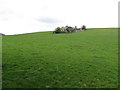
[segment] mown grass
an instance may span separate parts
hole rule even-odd
[[[110,28],[108,29],[88,29],[87,31],[68,34],[54,34],[51,32],[46,32],[34,33],[18,35],[4,36],[3,37],[3,58],[2,62],[3,66],[3,88],[113,88],[117,87],[118,75],[118,31],[119,30]]]

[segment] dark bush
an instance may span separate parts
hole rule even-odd
[[[86,26],[84,25],[80,28],[82,28],[82,30],[86,30]]]
[[[52,32],[55,33],[66,33],[66,31],[61,31],[63,30],[59,27],[58,26],[55,30],[55,31]]]
[[[74,29],[72,27],[68,27],[67,30],[67,32],[74,32]]]
[[[61,28],[59,27],[57,27],[54,32],[55,33],[61,33]]]

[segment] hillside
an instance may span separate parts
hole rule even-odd
[[[3,88],[91,88],[89,87],[110,88],[117,87],[118,73],[118,30],[115,28],[104,29],[100,28],[102,29],[89,29],[85,31],[67,34],[54,34],[51,32],[42,32],[25,34],[17,35],[13,35],[3,36],[3,58],[2,62],[3,68]]]

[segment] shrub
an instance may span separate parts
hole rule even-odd
[[[67,33],[67,31],[61,31],[63,30],[59,27],[58,26],[55,30],[55,31],[52,32],[55,33]]]
[[[57,27],[53,33],[61,33],[61,31],[62,31],[60,27]]]
[[[72,27],[68,27],[67,30],[67,32],[74,32],[74,29]]]
[[[84,24],[81,28],[84,30],[86,30],[86,26]]]

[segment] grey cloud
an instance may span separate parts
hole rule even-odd
[[[41,22],[49,24],[58,23],[62,21],[59,20],[54,18],[44,17],[45,18],[36,19],[40,22]]]

